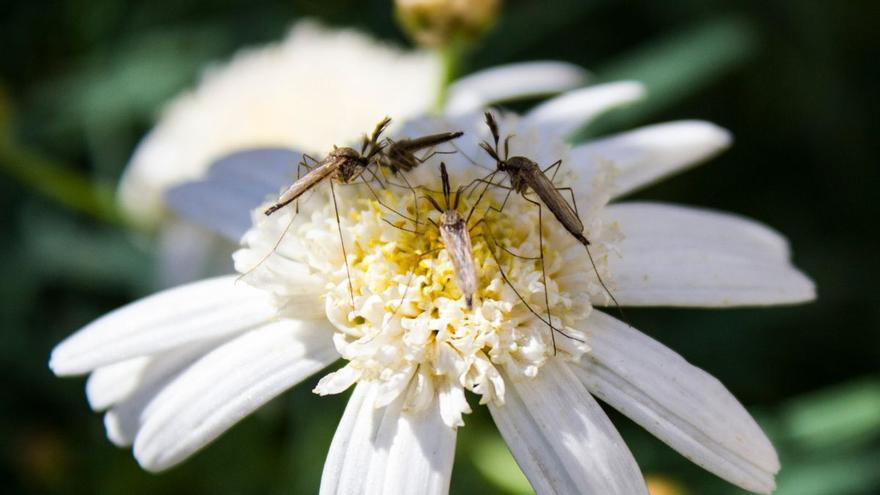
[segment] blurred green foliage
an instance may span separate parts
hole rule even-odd
[[[878,164],[880,45],[876,32],[877,5],[873,1],[825,2],[818,0],[687,0],[678,2],[574,0],[543,2],[511,0],[499,25],[461,66],[466,71],[501,63],[542,58],[568,60],[592,69],[599,80],[634,78],[646,81],[651,94],[647,102],[614,113],[584,131],[585,138],[648,122],[688,118],[705,118],[731,129],[738,141],[732,150],[712,163],[640,193],[639,197],[687,203],[742,213],[775,226],[791,239],[796,263],[818,281],[818,303],[801,307],[721,311],[665,310],[627,311],[633,323],[717,376],[755,412],[778,446],[783,465],[778,494],[839,495],[880,493],[880,297],[875,287],[880,265],[875,190],[880,183]],[[0,27],[0,221],[3,227],[0,243],[0,313],[3,325],[0,365],[7,382],[0,408],[0,436],[4,437],[0,481],[6,493],[124,494],[153,493],[314,493],[344,397],[317,398],[308,382],[278,399],[179,468],[158,476],[142,472],[128,451],[116,449],[105,439],[100,417],[87,409],[80,380],[58,380],[45,366],[52,345],[96,316],[149,292],[155,285],[155,239],[121,227],[109,194],[137,142],[169,97],[191,86],[205,66],[225,60],[240,47],[276,40],[300,16],[314,16],[336,25],[354,26],[402,43],[387,2],[347,0],[181,0],[174,3],[109,0],[45,2],[7,1]],[[460,435],[452,493],[528,493],[483,408],[477,408]],[[693,494],[743,493],[697,468],[614,412],[610,413],[646,472],[674,479]]]

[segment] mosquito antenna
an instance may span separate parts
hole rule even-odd
[[[442,213],[444,211],[443,209],[435,199],[429,195],[423,195],[422,197],[430,202],[432,205],[437,211]]]
[[[460,201],[460,199],[463,188],[464,187],[460,186],[459,187],[456,191],[454,198],[453,207],[453,209],[457,211]],[[471,211],[473,211],[473,207],[472,206]],[[470,212],[469,215],[467,216],[470,216]]]
[[[413,219],[405,214],[398,211],[384,202],[382,200],[367,180],[361,176],[359,177],[370,192],[379,205],[392,212],[398,216],[407,220],[417,223],[417,219]]]
[[[485,115],[485,121],[493,137],[495,148],[497,150],[499,142],[500,138],[500,135],[497,122],[491,112],[486,111],[484,115]]]
[[[509,156],[509,144],[511,140],[514,136],[515,135],[511,134],[507,136],[506,137],[504,141],[504,159],[505,163],[508,160]],[[497,145],[496,143],[496,147],[497,149]]]
[[[450,209],[450,190],[449,179],[445,163],[441,162],[440,166],[442,185],[443,194],[446,207],[447,210]]]

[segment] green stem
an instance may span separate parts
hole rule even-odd
[[[111,184],[91,181],[68,168],[22,148],[7,140],[3,140],[0,144],[0,168],[11,176],[45,196],[54,200],[67,207],[106,222],[123,225],[129,225],[124,216],[116,205],[114,189]]]
[[[452,42],[447,45],[437,50],[441,61],[441,85],[439,89],[437,100],[435,103],[435,111],[441,112],[446,102],[448,95],[448,89],[452,82],[456,79],[459,74],[462,55],[463,51],[459,43]]]

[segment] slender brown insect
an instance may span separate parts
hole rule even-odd
[[[325,180],[329,179],[341,245],[346,264],[351,302],[354,307],[353,290],[344,239],[342,234],[338,206],[333,183],[351,184],[361,179],[379,203],[404,218],[409,218],[383,203],[363,175],[366,171],[384,187],[384,183],[381,174],[373,170],[371,166],[388,168],[395,175],[399,170],[408,171],[428,159],[415,157],[415,152],[425,148],[433,147],[461,136],[462,132],[450,132],[403,140],[396,142],[389,140],[380,143],[380,137],[391,122],[390,117],[386,117],[377,124],[369,138],[365,134],[360,151],[347,147],[335,147],[324,160],[319,161],[305,155],[298,165],[296,181],[279,196],[278,200],[263,212],[268,216],[297,200],[305,193]],[[305,176],[299,177],[300,172],[303,167],[309,170]],[[307,158],[316,163],[311,167],[305,162]]]
[[[379,143],[379,138],[390,123],[391,119],[386,117],[377,125],[369,139],[365,136],[360,152],[350,147],[335,147],[323,160],[281,194],[276,202],[264,211],[267,216],[295,200],[328,177],[342,184],[352,184],[373,164],[386,168],[395,175],[400,171],[409,171],[438,152],[434,152],[423,158],[416,157],[415,152],[441,144],[460,137],[463,132],[449,132],[396,141],[389,139]],[[374,179],[382,183],[379,175],[371,173]]]
[[[539,213],[539,243],[541,266],[546,288],[546,275],[544,269],[542,216],[543,212],[542,204],[548,208],[554,216],[570,234],[584,246],[599,283],[618,308],[619,304],[600,276],[595,262],[589,248],[590,242],[583,233],[584,227],[579,217],[573,190],[569,187],[558,187],[552,182],[563,161],[558,160],[544,169],[531,159],[523,156],[509,157],[509,142],[512,136],[507,136],[504,141],[504,157],[499,151],[500,136],[497,122],[491,112],[485,112],[486,124],[492,135],[494,144],[483,141],[480,145],[496,163],[496,170],[484,178],[476,181],[486,183],[480,198],[490,185],[508,190],[500,208],[489,208],[501,213],[512,192],[518,193],[524,200],[537,206]],[[492,182],[497,173],[507,174],[510,186]],[[567,191],[571,197],[571,206],[559,191]],[[527,196],[528,191],[533,191],[541,201],[535,201]],[[551,169],[555,169],[551,179],[546,175]],[[547,305],[549,318],[549,301],[545,301]]]
[[[303,194],[324,180],[328,178],[342,184],[348,184],[352,183],[362,176],[377,155],[382,152],[383,144],[379,143],[379,138],[381,134],[390,123],[390,118],[386,117],[378,123],[369,139],[365,136],[360,152],[350,147],[334,147],[325,159],[321,161],[304,176],[299,178],[285,191],[280,195],[277,201],[266,209],[264,213],[268,216],[299,198]],[[304,159],[300,165],[309,168]]]
[[[451,194],[448,175],[445,164],[440,164],[444,201],[444,207],[440,206],[434,198],[428,195],[424,196],[441,214],[439,223],[435,223],[439,230],[440,235],[451,261],[458,285],[464,296],[468,310],[473,309],[473,298],[476,291],[477,278],[470,233],[466,221],[457,211],[460,199],[462,188],[457,190],[452,201],[450,201]]]
[[[484,141],[480,145],[496,162],[497,172],[507,173],[510,183],[509,192],[516,192],[525,198],[525,194],[530,190],[535,192],[541,200],[569,233],[585,246],[589,246],[590,242],[583,234],[584,227],[577,212],[573,192],[570,187],[558,187],[544,174],[553,168],[558,169],[562,162],[558,160],[543,170],[537,163],[527,157],[519,156],[509,157],[509,141],[512,136],[508,136],[504,142],[504,158],[502,159],[498,151],[499,142],[500,138],[497,123],[491,113],[485,112],[486,123],[492,134],[494,142],[494,146]],[[572,205],[568,204],[559,191],[568,190],[572,198]],[[530,202],[535,202],[526,198]]]

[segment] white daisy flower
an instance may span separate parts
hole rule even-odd
[[[539,106],[524,116],[502,115],[499,121],[503,135],[512,134],[511,155],[524,155],[544,166],[563,159],[556,183],[572,186],[596,267],[583,249],[545,210],[540,232],[537,208],[514,194],[501,214],[487,213],[484,205],[501,206],[505,191],[492,188],[472,218],[489,217],[473,231],[473,252],[479,275],[473,310],[465,302],[433,226],[422,221],[415,234],[389,226],[382,218],[413,227],[377,202],[363,186],[335,186],[347,256],[343,259],[333,203],[324,184],[302,202],[296,219],[290,206],[266,218],[261,207],[291,181],[297,152],[269,149],[238,153],[216,163],[204,181],[180,186],[169,199],[182,213],[243,243],[234,257],[239,274],[220,277],[168,290],[110,313],[67,339],[53,351],[50,366],[59,376],[91,373],[86,390],[92,408],[104,411],[109,439],[121,446],[133,445],[135,458],[148,470],[161,471],[187,458],[269,400],[341,358],[346,364],[321,378],[315,392],[329,395],[354,387],[325,464],[320,493],[448,493],[457,432],[471,408],[465,392],[472,392],[487,406],[518,463],[537,493],[645,494],[645,482],[629,450],[594,397],[619,410],[698,465],[743,488],[760,493],[772,492],[779,463],[774,448],[750,415],[718,381],[656,341],[598,308],[610,305],[599,276],[622,306],[724,307],[797,303],[814,299],[814,284],[791,264],[787,241],[768,227],[735,215],[669,204],[608,201],[711,156],[729,144],[729,133],[707,122],[685,121],[654,125],[572,147],[563,139],[592,116],[641,92],[635,83],[618,83],[574,91]],[[454,186],[485,175],[493,163],[478,145],[489,136],[480,114],[415,122],[400,129],[396,137],[462,129],[458,154],[435,156],[407,175],[410,182],[439,190],[438,162],[446,161]],[[432,216],[425,200],[414,205],[411,192],[391,187],[377,191],[384,204],[409,215]],[[542,240],[544,264],[492,249],[492,239],[523,256],[537,256]],[[557,335],[526,307],[546,316],[545,293]],[[464,213],[474,200],[465,196]]]
[[[443,76],[440,59],[427,50],[405,50],[377,41],[355,30],[330,30],[310,20],[297,23],[282,42],[240,52],[229,64],[208,70],[197,88],[174,99],[164,111],[161,120],[137,148],[121,180],[119,192],[122,205],[133,218],[148,225],[159,221],[163,208],[162,194],[171,186],[200,177],[212,161],[239,148],[259,146],[287,146],[311,153],[322,153],[333,144],[354,139],[388,113],[400,120],[426,113],[439,103]],[[582,85],[587,78],[584,69],[562,62],[542,61],[495,67],[457,80],[448,90],[449,112],[457,113],[482,107],[488,102],[561,92]]]

